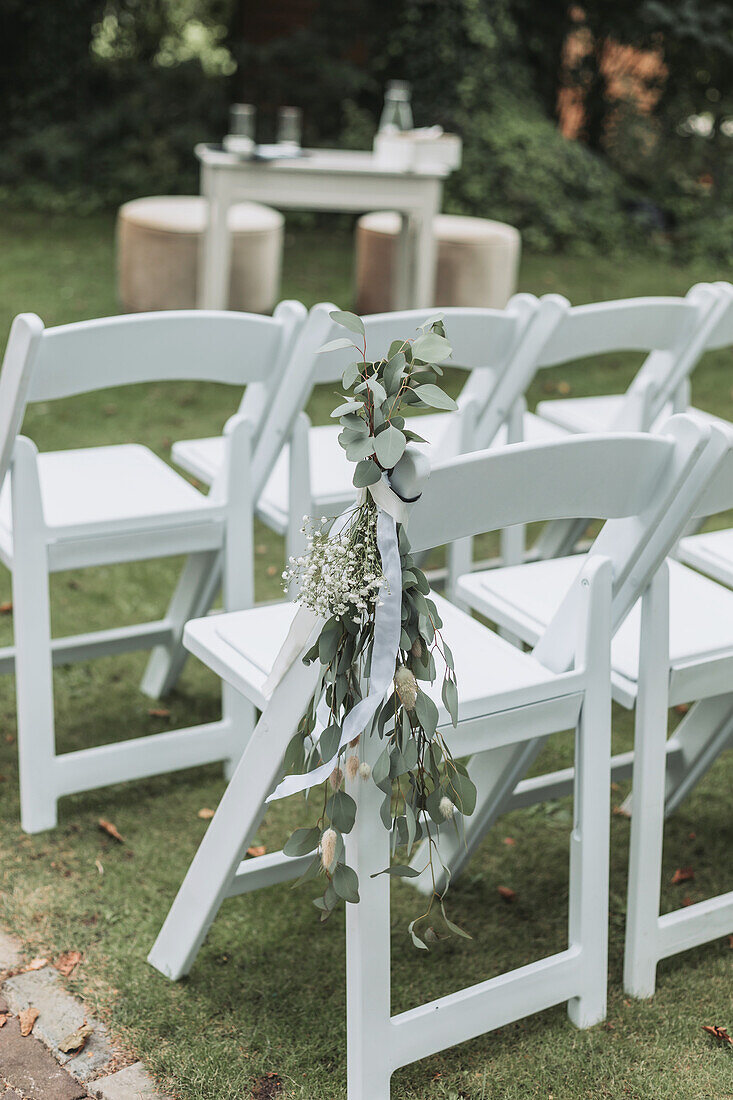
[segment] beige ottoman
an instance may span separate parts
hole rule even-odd
[[[120,206],[117,222],[117,253],[118,293],[123,312],[195,308],[200,243],[206,220],[206,200],[197,196],[157,196],[137,199]],[[247,202],[235,205],[229,210],[229,226],[232,236],[232,257],[229,302],[229,309],[260,313],[270,313],[279,298],[284,219],[280,213],[266,206]]]
[[[517,229],[507,224],[474,217],[438,215],[433,223],[438,246],[435,306],[503,307],[515,291],[522,239]],[[401,220],[396,212],[380,211],[359,217],[356,230],[357,312],[367,314],[388,311],[394,308],[396,246]]]

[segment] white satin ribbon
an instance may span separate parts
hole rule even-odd
[[[367,729],[392,687],[401,631],[402,575],[396,523],[407,525],[411,502],[405,502],[392,490],[385,474],[382,479],[368,489],[378,507],[377,524],[377,541],[385,582],[380,593],[381,599],[375,610],[374,635],[368,693],[351,710],[344,721],[339,745],[331,760],[305,774],[286,776],[268,798],[267,803],[305,790],[326,780],[336,765],[341,749]],[[310,611],[300,607],[265,686],[273,689],[296,658],[301,654],[318,618]],[[325,727],[328,717],[322,713],[318,715],[313,737],[315,741]],[[420,483],[429,475],[429,463],[421,469]]]

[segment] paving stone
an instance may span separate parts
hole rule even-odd
[[[63,989],[60,983],[58,972],[49,966],[36,971],[23,973],[7,980],[2,987],[12,1012],[17,1013],[32,1005],[40,1011],[32,1033],[49,1047],[59,1063],[81,1081],[87,1081],[99,1073],[114,1053],[108,1039],[104,1025],[88,1016],[82,1004]],[[81,1052],[75,1055],[61,1053],[58,1045],[86,1021],[94,1029]]]
[[[30,1100],[81,1100],[88,1095],[85,1087],[73,1078],[67,1071],[60,1067],[51,1052],[33,1035],[26,1037],[21,1036],[18,1019],[10,1019],[0,1031],[0,1079],[10,1087],[10,1093],[0,1093],[0,1100],[14,1100],[15,1094],[20,1094],[22,1098]]]
[[[15,938],[4,932],[0,931],[0,971],[12,970],[22,965],[23,961],[19,943]]]
[[[91,1083],[89,1087],[93,1095],[101,1100],[168,1100],[156,1091],[155,1085],[142,1064],[139,1062],[105,1078],[100,1078]]]

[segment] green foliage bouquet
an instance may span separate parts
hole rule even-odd
[[[451,350],[440,317],[427,322],[414,340],[395,341],[384,358],[368,360],[364,325],[356,315],[337,311],[330,316],[352,334],[323,346],[325,352],[353,346],[360,358],[347,366],[342,379],[345,394],[332,414],[341,424],[339,442],[354,465],[353,484],[359,491],[357,504],[333,523],[306,521],[307,552],[291,560],[283,580],[299,587],[298,599],[322,624],[318,638],[302,659],[321,662],[317,688],[287,752],[286,770],[306,773],[315,783],[325,772],[314,826],[296,829],[284,847],[287,855],[315,854],[300,882],[320,879],[325,887],[315,903],[325,921],[341,901],[359,902],[358,874],[346,863],[344,837],[353,828],[358,807],[347,787],[357,782],[373,782],[384,793],[380,816],[392,839],[392,854],[404,849],[405,857],[380,873],[413,878],[429,867],[434,888],[426,911],[409,925],[414,945],[423,949],[439,936],[427,920],[437,903],[448,931],[466,936],[445,914],[443,894],[435,890],[436,831],[456,814],[471,814],[477,795],[464,766],[454,760],[438,729],[439,709],[423,685],[436,679],[436,654],[443,664],[442,700],[455,726],[457,722],[458,694],[451,650],[441,635],[442,624],[425,575],[412,556],[405,526],[410,498],[402,494],[426,459],[415,446],[427,442],[405,423],[404,407],[455,410],[456,404],[437,384]],[[360,757],[360,735],[379,737],[385,746],[371,765]],[[379,661],[384,668],[387,604],[394,615],[394,644],[386,646],[387,680],[376,672]],[[413,847],[421,841],[427,854],[425,869],[408,866]]]

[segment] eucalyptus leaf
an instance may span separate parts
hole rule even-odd
[[[361,362],[352,362],[345,369],[342,376],[342,384],[345,390],[350,390],[360,375]]]
[[[424,692],[420,689],[418,689],[415,711],[418,719],[427,737],[432,738],[436,731],[438,720],[438,710],[432,699]]]
[[[390,760],[389,750],[385,748],[375,762],[372,769],[372,777],[377,787],[389,776],[391,763]]]
[[[374,376],[367,379],[367,385],[373,395],[376,404],[381,405],[386,400],[387,396],[384,388],[379,380]]]
[[[333,723],[324,729],[319,740],[319,751],[324,762],[330,761],[336,753],[339,745],[341,734],[341,729],[338,724]]]
[[[317,827],[311,828],[300,828],[295,830],[285,844],[283,849],[284,855],[294,857],[306,855],[317,848],[320,842],[321,832]]]
[[[417,922],[412,920],[408,927],[408,931],[411,937],[413,944],[418,948],[422,950],[428,951],[429,949],[427,945],[417,934],[414,930],[414,927]]]
[[[363,402],[351,400],[342,404],[335,409],[330,414],[331,418],[336,418],[349,413],[355,413],[363,408]]]
[[[450,715],[453,726],[456,727],[458,720],[458,694],[456,684],[453,680],[446,676],[443,682],[442,689],[442,699],[447,710]]]
[[[347,347],[354,347],[352,340],[345,338],[337,338],[330,341],[318,348],[318,353],[324,353],[343,349]]]
[[[433,332],[426,332],[415,340],[412,345],[413,358],[428,363],[441,363],[451,355],[452,351],[450,343],[443,337]]]
[[[356,315],[347,311],[331,311],[329,315],[337,324],[357,334],[364,335],[365,331],[363,321]]]
[[[381,477],[381,472],[379,468],[372,459],[367,458],[358,462],[355,469],[353,477],[353,483],[356,488],[362,488],[376,483]]]
[[[356,813],[356,803],[351,796],[342,791],[336,791],[326,803],[326,813],[335,827],[342,833],[350,832],[354,824]]]
[[[386,469],[392,469],[403,455],[406,445],[405,437],[399,429],[390,425],[376,436],[374,442],[374,448],[380,464]]]
[[[364,436],[343,445],[348,461],[357,463],[362,460],[368,458],[374,453],[375,445],[374,437],[370,436]]]
[[[455,411],[458,407],[455,401],[436,385],[428,383],[416,386],[414,392],[419,399],[428,406],[442,410]]]
[[[332,885],[337,895],[344,900],[351,903],[359,903],[358,881],[358,877],[355,871],[350,867],[340,862],[335,869],[332,879]]]

